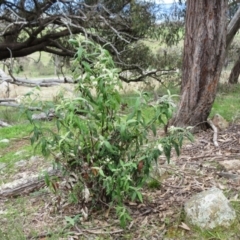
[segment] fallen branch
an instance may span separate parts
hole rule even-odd
[[[8,82],[12,84],[20,86],[33,87],[39,86],[42,87],[48,87],[52,86],[59,85],[60,82],[56,82],[59,81],[55,79],[51,79],[47,82],[42,82],[46,80],[37,80],[39,81],[28,80],[15,78],[15,80],[14,81],[10,80],[6,80],[6,82]],[[64,81],[61,81],[61,83],[64,83]]]
[[[33,87],[39,86],[42,87],[49,87],[61,84],[68,83],[73,83],[75,82],[71,79],[67,79],[65,76],[63,80],[58,78],[56,79],[46,79],[30,80],[22,78],[18,78],[14,77],[11,73],[11,71],[9,71],[10,76],[6,74],[3,70],[0,69],[0,83],[3,82],[5,82],[20,86]]]
[[[214,132],[213,137],[213,143],[215,147],[219,147],[219,145],[217,141],[218,130],[216,126],[215,126],[211,120],[209,120],[206,122],[210,125]]]
[[[0,106],[10,107],[21,108],[25,108],[31,111],[42,111],[42,108],[36,107],[25,107],[24,105],[12,103],[0,102]]]
[[[0,198],[16,197],[24,194],[28,194],[45,186],[45,183],[44,176],[41,176],[40,178],[39,174],[36,174],[22,179],[18,179],[12,182],[4,184],[0,187]],[[59,176],[59,171],[53,169],[47,172],[48,176]]]
[[[10,127],[11,125],[7,123],[0,120],[0,127]]]
[[[1,99],[0,97],[0,103],[3,102],[15,102],[17,100],[12,98],[7,98]]]
[[[101,230],[103,231],[99,230],[84,229],[80,229],[80,231],[85,232],[92,234],[98,234],[102,235],[107,234],[115,234],[123,232],[124,230],[122,229],[110,231]]]

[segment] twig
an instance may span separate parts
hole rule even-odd
[[[215,126],[211,120],[207,120],[207,123],[210,125],[214,132],[213,137],[213,143],[215,147],[219,147],[219,145],[217,141],[218,130],[216,126]]]
[[[124,230],[121,229],[112,231],[103,231],[91,230],[84,229],[80,230],[91,234],[114,234],[123,232]]]

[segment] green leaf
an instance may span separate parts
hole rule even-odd
[[[132,111],[127,117],[126,121],[127,121],[133,118],[135,114],[135,111]]]
[[[78,41],[74,39],[69,39],[69,43],[75,46],[78,46]]]
[[[125,124],[130,125],[134,123],[137,123],[137,120],[135,119],[130,119],[125,122],[127,123]]]
[[[143,202],[142,194],[138,191],[136,191],[138,198],[140,202]]]
[[[83,48],[81,47],[79,47],[77,53],[77,59],[80,61],[82,58],[83,52]]]
[[[107,141],[105,141],[103,142],[107,149],[112,153],[116,152],[114,151],[112,145]]]
[[[137,192],[135,191],[134,191],[131,197],[131,200],[134,201],[135,200],[137,196]]]
[[[84,67],[85,71],[87,72],[91,72],[91,67],[89,63],[85,61],[83,61],[81,62]]]
[[[154,135],[155,137],[156,135],[156,126],[157,125],[153,124],[151,126],[152,131]]]
[[[65,217],[66,222],[70,224],[72,226],[76,225],[75,224],[75,220],[73,218],[66,216]]]
[[[178,156],[180,155],[180,153],[179,144],[177,142],[173,141],[173,145]]]
[[[100,176],[105,177],[105,175],[102,169],[103,168],[99,168],[99,172]]]
[[[169,164],[171,153],[171,146],[169,145],[164,145],[163,150],[164,148],[164,153],[167,159],[167,160]]]

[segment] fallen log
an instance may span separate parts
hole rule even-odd
[[[7,123],[0,120],[0,127],[10,127],[11,125]]]
[[[72,84],[74,83],[72,79],[67,80],[51,79],[44,79],[32,80],[17,78],[13,79],[15,80],[9,79],[5,79],[5,82],[20,86],[33,87],[39,86],[40,87],[49,87],[61,84],[68,83]]]
[[[19,197],[17,196],[28,194],[34,191],[38,190],[46,185],[45,183],[44,176],[39,176],[39,174],[34,174],[36,175],[29,176],[25,178],[15,180],[12,182],[4,184],[0,186],[0,198]],[[49,170],[51,171],[47,171],[47,175],[50,176],[59,176],[61,175],[59,170],[53,169]]]
[[[6,101],[7,102],[0,102],[0,106],[10,107],[21,108],[25,108],[31,111],[42,111],[42,108],[36,107],[25,107],[25,106],[20,104],[10,103]]]
[[[3,102],[14,102],[17,100],[13,98],[2,98],[4,99],[0,98],[0,103]]]

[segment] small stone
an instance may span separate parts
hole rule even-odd
[[[236,170],[234,171],[240,170],[240,160],[234,159],[230,160],[228,160],[220,161],[219,164],[225,168],[225,169],[229,171],[230,170]]]
[[[27,163],[27,161],[25,160],[21,160],[17,162],[16,161],[15,166],[19,167],[22,167],[26,165]]]
[[[33,163],[39,160],[41,158],[38,156],[31,156],[31,159],[30,157],[29,162]]]
[[[233,208],[229,204],[228,200],[220,189],[216,188],[213,188],[195,195],[191,199],[186,202],[184,207],[186,214],[186,218],[193,224],[204,229],[212,229],[218,226],[222,226],[226,227],[230,226],[235,219],[236,218],[236,214]]]
[[[7,143],[11,142],[7,139],[2,139],[1,141],[0,139],[0,143]]]
[[[47,172],[50,172],[54,170],[54,169],[51,165],[49,168],[48,166]]]
[[[220,130],[224,130],[228,128],[229,127],[229,123],[219,114],[215,114],[213,118],[212,119],[213,124]]]

